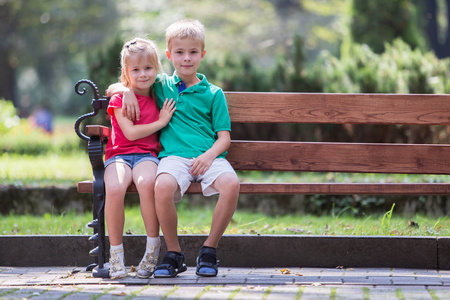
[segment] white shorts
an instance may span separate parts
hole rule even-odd
[[[231,173],[236,174],[235,171],[227,160],[223,158],[216,158],[208,170],[202,175],[194,176],[190,174],[190,165],[195,158],[185,158],[177,156],[169,156],[161,159],[157,169],[156,178],[159,174],[166,173],[171,175],[176,179],[179,186],[179,192],[176,193],[174,200],[175,202],[179,202],[192,182],[201,182],[202,191],[204,196],[209,196],[219,193],[211,186],[216,179],[223,173]]]

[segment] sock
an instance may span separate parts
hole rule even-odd
[[[121,244],[113,246],[112,244],[110,247],[110,252],[117,252],[118,250],[122,250],[122,251],[118,253],[119,258],[122,263],[124,260],[123,243],[121,243]]]
[[[160,243],[160,239],[159,235],[158,237],[151,237],[147,236],[147,247],[152,247],[159,246],[161,242]]]
[[[158,237],[151,237],[147,236],[147,240],[146,249],[142,260],[146,260],[147,254],[150,253],[155,256],[158,257],[159,257],[160,247],[159,247],[161,243],[159,235]]]

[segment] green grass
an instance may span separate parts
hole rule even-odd
[[[358,217],[344,215],[334,216],[290,215],[272,217],[259,213],[244,211],[237,211],[227,229],[225,234],[240,234],[257,235],[261,234],[272,235],[292,234],[297,235],[347,235],[354,236],[358,235],[371,236],[375,235],[394,236],[448,236],[450,232],[450,220],[446,217],[437,219],[419,215],[410,218],[393,215],[389,215],[389,222],[386,221],[386,215]],[[85,225],[93,218],[91,213],[80,214],[74,213],[66,213],[59,215],[47,213],[42,216],[22,215],[4,215],[0,224],[0,234],[5,235],[89,235],[93,231]],[[191,208],[184,204],[178,206],[179,224],[179,234],[208,234],[212,215],[212,209],[207,207]],[[139,207],[127,207],[124,234],[134,234],[138,235],[146,234],[141,217]]]
[[[24,119],[19,126],[0,136],[0,185],[31,186],[49,186],[56,185],[75,186],[78,181],[92,178],[92,172],[87,153],[79,148],[80,140],[72,128],[76,118],[55,118],[54,135],[48,135],[37,129],[31,127]],[[346,215],[348,211],[342,210],[338,215],[323,216],[301,215],[271,216],[238,210],[235,215],[225,234],[288,234],[311,235],[349,235],[442,236],[449,235],[450,222],[445,218],[429,218],[418,215],[412,219],[398,216],[389,211],[385,214],[357,217]],[[42,216],[18,215],[1,216],[0,233],[4,235],[22,235],[47,234],[51,235],[68,234],[90,235],[92,230],[84,225],[92,219],[91,213],[79,214],[69,212],[61,215],[48,213]],[[244,182],[411,182],[449,182],[450,176],[416,175],[344,174],[296,172],[239,172],[240,180]],[[212,213],[211,208],[190,208],[183,202],[179,207],[179,234],[208,234]],[[126,209],[126,222],[124,231],[133,234],[146,234],[138,207]]]
[[[0,181],[5,185],[34,186],[43,186],[60,185],[75,186],[76,182],[92,178],[92,171],[88,156],[85,152],[81,151],[77,153],[61,154],[54,154],[48,153],[40,155],[24,155],[4,153],[0,155]]]
[[[75,117],[56,117],[54,125],[54,132],[51,136],[37,128],[33,128],[26,120],[22,119],[19,125],[0,137],[0,181],[2,185],[46,186],[51,185],[75,185],[79,181],[88,179],[92,177],[92,172],[87,153],[79,147],[87,144],[75,134],[74,127]],[[256,172],[245,171],[239,173],[240,181],[245,182],[381,182],[450,182],[450,176],[426,175],[378,174],[319,173],[303,172]]]

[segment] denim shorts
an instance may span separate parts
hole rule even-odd
[[[137,165],[142,162],[147,161],[153,161],[154,163],[158,165],[160,160],[152,155],[151,153],[132,153],[134,154],[130,154],[118,155],[114,156],[105,161],[104,166],[105,168],[112,163],[123,163],[127,165],[132,169]]]

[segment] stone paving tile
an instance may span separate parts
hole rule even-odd
[[[303,291],[301,298],[303,300],[316,299],[320,300],[321,299],[330,299],[331,292],[333,288],[332,286],[314,286],[310,285],[312,286],[306,286]]]
[[[181,289],[179,287],[167,286],[149,286],[149,287],[141,291],[138,296],[147,299],[164,299],[167,297],[177,289]]]
[[[433,295],[436,296],[436,299],[450,299],[450,287],[438,287],[432,286],[434,287],[428,287],[428,291],[433,297]]]
[[[392,283],[395,285],[420,285],[431,286],[433,285],[437,286],[441,286],[443,285],[442,280],[438,277],[433,278],[429,278],[415,277],[410,276],[408,277],[392,277]]]
[[[247,299],[263,299],[267,292],[269,288],[270,287],[264,286],[265,287],[260,286],[246,285],[248,286],[243,286],[235,295],[232,299],[234,300]]]
[[[238,290],[242,288],[243,287],[237,286],[211,286],[208,291],[208,292],[204,294],[204,295],[201,299],[208,299],[212,300],[219,299],[231,299],[233,294],[237,293]]]
[[[433,298],[429,292],[425,287],[416,287],[412,288],[408,287],[401,287],[400,285],[397,289],[397,294],[398,298],[400,298],[405,297],[402,299],[428,299],[432,300]]]
[[[368,293],[363,287],[357,288],[352,287],[348,286],[336,286],[335,289],[334,299],[346,299],[350,300],[355,299],[364,299],[365,294]]]
[[[269,300],[277,300],[292,299],[296,299],[297,295],[300,295],[302,288],[298,286],[293,285],[291,286],[276,286],[272,287],[272,288],[266,299]]]
[[[130,299],[191,299],[196,297],[203,299],[293,299],[301,295],[301,299],[363,299],[366,295],[373,299],[438,299],[450,299],[450,271],[427,270],[350,268],[346,269],[290,268],[290,274],[282,274],[281,268],[264,268],[260,269],[244,268],[222,268],[218,277],[202,278],[195,275],[195,268],[190,268],[176,278],[166,279],[142,279],[132,276],[116,280],[93,278],[90,272],[70,267],[50,268],[24,268],[0,267],[0,299],[19,299],[23,298],[44,299],[84,299],[88,298],[105,299],[125,298]]]
[[[344,285],[392,285],[393,281],[392,281],[391,277],[360,277],[354,276],[356,277],[343,277]]]

